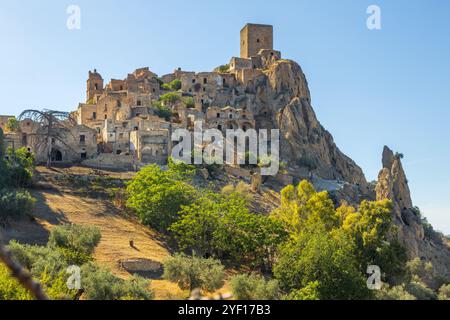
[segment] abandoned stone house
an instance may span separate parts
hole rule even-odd
[[[86,102],[80,103],[74,114],[78,124],[64,134],[65,142],[54,141],[52,160],[58,162],[67,162],[92,160],[106,154],[113,155],[106,158],[111,162],[123,163],[127,158],[134,163],[166,163],[171,151],[170,137],[172,131],[178,128],[192,129],[195,121],[203,121],[205,127],[222,130],[237,129],[247,130],[255,127],[255,117],[264,116],[256,104],[252,103],[256,84],[264,79],[263,69],[281,58],[281,52],[273,50],[273,27],[267,25],[247,24],[241,31],[241,57],[233,57],[226,68],[218,68],[212,72],[204,72],[196,73],[178,68],[172,73],[159,77],[147,68],[139,68],[122,80],[113,79],[105,85],[103,78],[97,70],[89,71],[86,86]],[[21,146],[25,146],[36,153],[36,160],[43,161],[46,157],[46,151],[33,144],[32,133],[40,129],[28,120],[23,120],[20,124],[20,132],[8,138]],[[172,115],[169,120],[159,116],[155,107],[161,104],[160,97],[168,92],[163,85],[175,80],[181,81],[181,88],[177,93],[181,98],[175,103],[163,106],[170,108]],[[0,117],[0,123],[3,127],[8,117]],[[192,99],[194,104],[184,103],[186,97]]]

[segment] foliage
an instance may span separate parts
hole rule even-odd
[[[359,269],[358,262],[353,253],[354,245],[345,234],[341,232],[333,233],[327,233],[323,222],[319,221],[315,221],[313,225],[317,228],[313,231],[302,232],[294,239],[288,242],[282,246],[279,254],[279,258],[274,267],[274,272],[275,276],[280,282],[281,287],[285,290],[289,291],[307,288],[311,289],[311,283],[317,281],[320,283],[315,287],[318,299],[364,299],[371,296],[366,287],[365,279]]]
[[[290,291],[292,292],[283,299],[287,300],[293,300],[306,301],[319,300],[319,285],[320,285],[318,281],[313,281],[315,282],[311,282],[301,289]]]
[[[100,242],[101,236],[99,229],[95,227],[82,226],[78,225],[64,225],[62,226],[57,226],[52,229],[49,239],[48,246],[54,248],[63,248],[89,256],[93,253],[95,248],[98,244]]]
[[[361,281],[368,265],[378,265],[388,276],[389,280],[403,276],[405,268],[406,256],[404,248],[395,240],[388,241],[388,235],[394,232],[391,228],[391,201],[372,202],[363,201],[358,209],[344,204],[335,210],[334,204],[326,192],[317,192],[309,182],[301,181],[297,188],[291,185],[281,191],[281,206],[273,211],[272,218],[281,222],[290,235],[291,241],[283,246],[280,250],[280,258],[278,264],[275,268],[275,273],[279,278],[284,290],[300,290],[316,280],[320,282],[316,288],[321,298],[347,298],[353,296],[366,297],[367,293]],[[346,283],[336,289],[336,296],[330,295],[333,284],[332,269],[325,269],[332,264],[337,273],[342,272]],[[289,269],[289,264],[297,267]],[[346,262],[343,256],[349,256]],[[299,292],[293,292],[294,296]]]
[[[32,300],[33,298],[29,292],[19,284],[19,283],[15,278],[11,277],[8,269],[4,265],[0,263],[0,301],[5,300]]]
[[[180,90],[182,85],[181,80],[177,79],[174,80],[167,84],[162,84],[161,87],[163,90],[170,91],[176,91]]]
[[[8,189],[0,189],[0,221],[5,221],[9,219],[18,219],[30,216],[35,203],[35,199],[31,196],[29,192],[24,190]]]
[[[64,272],[69,265],[67,261],[64,258],[63,254],[59,251],[49,247],[39,246],[23,245],[13,241],[9,243],[9,248],[17,261],[30,272],[35,277],[39,279],[44,272],[51,277],[55,277],[62,272]]]
[[[382,286],[382,290],[376,291],[375,295],[377,300],[417,300],[417,298],[416,297],[412,295],[406,290],[404,285],[401,285],[395,286],[391,288],[387,285]]]
[[[20,125],[19,122],[16,118],[9,118],[7,123],[6,125],[6,129],[10,132],[16,132],[20,129]]]
[[[187,108],[194,108],[195,106],[195,102],[193,98],[191,97],[185,97],[183,100]]]
[[[162,103],[158,102],[153,105],[154,112],[157,116],[166,120],[166,121],[170,121],[171,115],[172,117],[172,112],[170,108],[161,104]]]
[[[442,286],[439,291],[439,297],[438,295],[439,300],[450,300],[450,284],[447,284]]]
[[[437,300],[438,298],[437,294],[431,289],[429,288],[423,283],[419,281],[413,281],[408,284],[407,283],[406,289],[408,292],[419,300]]]
[[[153,292],[149,289],[149,282],[142,278],[136,276],[130,280],[123,280],[113,275],[109,270],[98,267],[91,263],[90,263],[83,266],[81,271],[82,279],[82,284],[84,291],[84,296],[90,300],[151,300],[154,296]]]
[[[257,266],[270,265],[277,246],[284,240],[286,235],[281,224],[266,217],[250,213],[247,208],[247,200],[240,194],[234,191],[229,194],[215,194],[211,192],[205,192],[200,198],[190,205],[182,208],[179,219],[170,228],[181,250],[194,249],[196,253],[202,256],[218,256],[227,257],[236,262],[249,262]]]
[[[317,168],[318,167],[317,162],[318,161],[313,158],[308,156],[304,156],[300,158],[299,163],[300,166],[308,168],[309,170],[313,170]]]
[[[181,289],[191,291],[194,289],[201,289],[208,292],[212,292],[222,287],[224,278],[224,268],[220,261],[211,258],[207,259],[203,259],[198,257],[190,257],[182,254],[178,254],[166,260],[164,264],[164,273],[163,277],[167,280],[177,283]]]
[[[230,67],[229,64],[227,64],[219,66],[216,70],[221,73],[225,73],[229,72]]]
[[[25,148],[14,149],[9,147],[7,151],[8,156],[8,160],[6,162],[6,173],[8,181],[8,185],[17,188],[27,187],[31,185],[31,180],[33,175],[34,167],[34,156]]]
[[[231,286],[234,298],[238,300],[275,300],[279,298],[279,290],[278,281],[274,280],[267,280],[262,276],[254,273],[249,275],[240,275],[234,276],[231,280]]]
[[[188,205],[192,203],[196,192],[195,188],[190,185],[185,181],[189,179],[186,165],[172,162],[169,166],[169,170],[164,171],[156,165],[150,165],[140,170],[127,187],[128,198],[127,201],[127,206],[135,211],[138,215],[142,223],[149,225],[162,231],[166,231],[177,219],[182,206]]]
[[[181,95],[175,92],[170,92],[160,96],[159,101],[164,102],[162,103],[172,105],[181,100]]]
[[[432,279],[433,270],[433,266],[431,262],[427,262],[423,261],[419,258],[416,258],[406,263],[408,264],[406,264],[408,275],[408,281],[419,281],[430,282]]]

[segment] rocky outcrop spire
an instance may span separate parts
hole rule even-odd
[[[421,220],[420,214],[414,209],[406,176],[401,161],[402,156],[399,154],[394,155],[393,151],[387,147],[384,147],[382,160],[383,168],[380,172],[376,189],[376,196],[378,200],[390,199],[393,203],[393,221],[398,232],[398,239],[406,249],[409,258],[412,259],[418,257],[424,260],[431,261],[437,274],[450,278],[450,253],[449,249],[446,245],[426,236]]]

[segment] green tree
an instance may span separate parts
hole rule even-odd
[[[178,254],[166,260],[164,264],[164,274],[163,276],[166,280],[177,283],[181,289],[191,291],[194,289],[200,289],[208,292],[212,292],[222,287],[224,282],[224,268],[220,261],[209,258],[210,259],[204,259],[196,257],[190,257]]]
[[[166,231],[178,218],[178,213],[182,207],[191,204],[196,194],[196,189],[186,182],[185,171],[177,170],[184,167],[182,164],[173,164],[169,170],[164,171],[156,165],[150,165],[140,170],[127,187],[128,198],[127,201],[127,206],[135,211],[138,215],[142,223],[149,225],[161,231]]]
[[[9,132],[18,132],[20,128],[20,125],[17,119],[15,118],[9,118],[6,127]]]
[[[296,237],[300,232],[315,222],[322,222],[328,232],[338,226],[339,222],[334,207],[334,203],[329,197],[327,192],[316,192],[312,184],[305,180],[303,180],[296,189],[292,184],[281,191],[281,206],[273,211],[271,216],[282,223],[286,230],[290,233],[292,237]]]
[[[305,288],[310,288],[312,282],[318,281],[319,285],[317,288],[318,298],[322,300],[337,299],[364,299],[371,296],[366,287],[365,279],[359,269],[359,265],[354,255],[354,245],[350,239],[342,232],[326,233],[326,226],[316,221],[314,225],[310,225],[305,232],[301,232],[296,238],[288,242],[281,247],[279,254],[279,258],[274,267],[274,272],[275,276],[280,282],[281,287],[288,292]]]
[[[8,160],[6,164],[8,173],[8,178],[10,181],[10,186],[18,188],[27,187],[31,185],[31,181],[33,176],[34,168],[34,157],[26,148],[22,148],[18,149],[8,148],[7,152],[8,154]]]
[[[280,223],[262,215],[253,214],[248,211],[246,198],[240,193],[234,191],[229,194],[215,194],[211,192],[205,192],[203,196],[191,205],[183,207],[179,220],[172,225],[170,229],[182,250],[193,249],[201,256],[217,256],[226,257],[235,262],[247,262],[259,267],[270,267],[278,245],[284,241],[287,235]]]

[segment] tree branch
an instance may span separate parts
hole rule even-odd
[[[11,271],[11,275],[19,281],[21,285],[31,292],[34,297],[38,300],[50,300],[47,296],[43,291],[40,284],[32,279],[31,275],[19,264],[13,258],[11,253],[4,245],[0,243],[0,259],[7,267]]]

